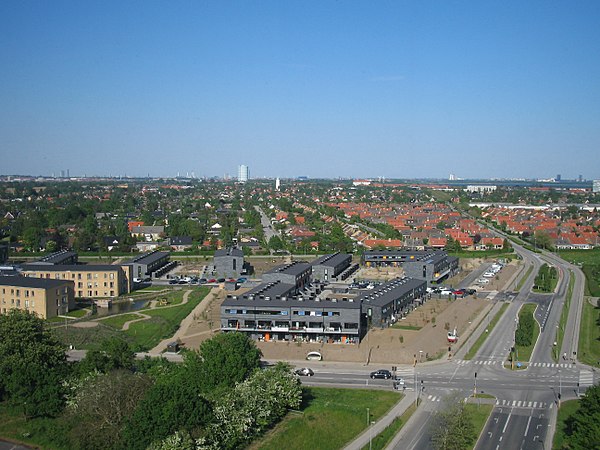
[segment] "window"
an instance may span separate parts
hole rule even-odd
[[[90,273],[87,274],[87,279],[90,280],[92,279],[92,274]]]

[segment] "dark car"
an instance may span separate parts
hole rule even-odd
[[[295,373],[300,376],[307,376],[309,377],[314,375],[314,371],[312,369],[308,368],[304,367],[306,368],[302,368],[295,370]]]
[[[477,291],[474,289],[465,289],[466,296],[467,295],[472,295],[476,293]]]
[[[171,279],[170,281],[169,279],[169,284],[173,285],[174,284],[178,284],[178,280],[176,279]]]
[[[370,378],[375,379],[388,379],[392,378],[392,373],[388,370],[382,369],[378,370],[370,373]]]
[[[220,284],[221,283],[225,282],[225,278],[220,278],[217,280]]]

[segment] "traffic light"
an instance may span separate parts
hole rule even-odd
[[[423,380],[421,380],[421,391],[423,391],[424,393],[425,388]]]

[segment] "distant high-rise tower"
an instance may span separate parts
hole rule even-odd
[[[582,175],[579,175],[578,177],[578,181],[581,182],[583,182],[583,178]]]
[[[449,177],[449,181],[453,181],[457,179],[456,178],[454,174],[450,174]]]
[[[555,180],[555,181],[559,181],[557,182],[561,181],[561,174],[557,174]]]
[[[280,180],[277,176],[275,183],[275,188],[278,192],[280,189]]]
[[[249,170],[248,166],[244,165],[240,165],[239,167],[238,165],[238,182],[244,183],[248,181],[249,177]]]

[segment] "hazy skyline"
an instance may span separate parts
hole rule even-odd
[[[0,3],[0,174],[51,175],[69,169],[71,176],[96,175],[170,176],[194,172],[197,177],[235,175],[239,164],[249,165],[253,177],[328,177],[445,178],[451,173],[462,178],[545,178],[561,174],[563,179],[600,177],[600,1],[516,2],[316,2],[198,2],[194,1],[84,2],[5,1]]]

